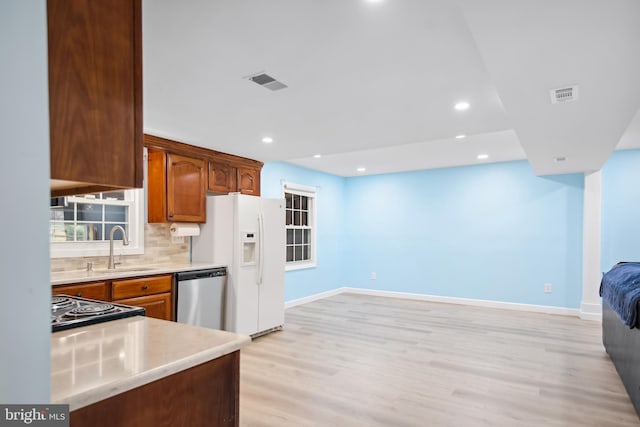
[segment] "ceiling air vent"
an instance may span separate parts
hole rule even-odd
[[[273,91],[279,90],[289,87],[283,83],[264,73],[260,73],[260,74],[249,76],[248,79],[259,85],[264,87]]]
[[[550,95],[552,104],[560,103],[564,103],[574,101],[578,99],[578,85],[573,85],[571,86],[563,87],[550,90]]]

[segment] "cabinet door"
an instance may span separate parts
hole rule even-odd
[[[223,162],[209,161],[208,184],[208,190],[212,192],[225,194],[236,191],[236,168],[226,163]]]
[[[166,320],[173,320],[172,299],[172,293],[164,293],[160,294],[144,296],[113,301],[117,303],[145,308],[147,317],[156,318]]]
[[[167,275],[163,276],[145,277],[121,280],[116,280],[112,281],[112,296],[113,300],[118,300],[133,297],[137,297],[167,292],[171,292],[173,284],[173,275]]]
[[[168,153],[167,154],[167,220],[171,222],[173,221],[184,222],[206,222],[206,203],[207,173],[204,160]]]
[[[73,194],[124,187],[142,187],[143,172],[142,109],[141,0],[47,0],[48,35],[50,139],[50,162],[53,194]]]
[[[61,294],[104,301],[109,301],[109,294],[107,284],[106,282],[93,282],[95,283],[76,284],[70,285],[56,286],[52,288],[52,294],[57,295]]]
[[[252,168],[244,167],[237,167],[237,179],[238,191],[243,194],[259,196],[260,194],[260,170]]]
[[[167,221],[167,157],[164,151],[148,149],[147,188],[147,214],[149,223],[162,223]]]

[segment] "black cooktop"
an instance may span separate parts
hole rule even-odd
[[[55,295],[52,297],[51,312],[52,332],[114,320],[139,315],[145,315],[145,309],[140,307],[131,306],[120,304],[64,295]]]

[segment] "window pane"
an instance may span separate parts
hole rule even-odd
[[[102,221],[102,206],[100,205],[77,203],[77,221]]]
[[[67,224],[60,222],[50,222],[50,241],[68,241],[67,234]]]
[[[85,241],[89,240],[88,231],[89,233],[89,228],[92,228],[87,224],[80,224],[82,225],[78,225],[75,227],[76,235],[76,241]]]
[[[311,246],[316,236],[312,234],[312,227],[314,220],[312,209],[314,201],[314,197],[307,196],[303,191],[299,194],[288,193],[283,191],[284,197],[286,202],[285,217],[287,233],[286,238],[287,245],[286,252],[286,261],[289,263],[312,260],[315,255],[311,253]]]
[[[86,229],[86,240],[103,240],[102,237],[102,224],[100,223],[91,223],[85,225]]]
[[[110,222],[127,222],[127,206],[107,205],[105,208],[105,221]]]
[[[74,213],[75,203],[69,203],[68,206],[64,207],[63,210],[64,220],[71,221],[75,220],[74,219]]]
[[[119,225],[123,227],[126,231],[127,233],[127,237],[129,237],[128,234],[129,233],[127,225],[123,223],[119,224],[105,224],[105,240],[109,240],[111,230],[114,226]],[[119,230],[115,232],[114,236],[114,240],[122,240],[122,234]]]
[[[86,241],[86,225],[81,225],[65,224],[66,238],[67,241]]]

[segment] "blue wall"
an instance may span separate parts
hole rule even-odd
[[[320,187],[318,198],[318,268],[288,272],[286,278],[286,299],[289,300],[344,286],[566,307],[579,307],[582,287],[581,279],[583,176],[579,174],[539,178],[535,176],[526,161],[361,177],[342,178],[282,163],[266,164],[262,175],[262,192],[265,197],[281,197],[281,180]],[[543,283],[553,284],[553,294],[543,294]],[[377,280],[369,280],[371,271],[377,274]]]
[[[616,263],[620,261],[640,261],[640,150],[628,150],[613,153],[611,157],[602,169],[602,250],[601,267],[603,271],[607,271]]]
[[[342,262],[343,249],[345,236],[343,232],[346,212],[344,208],[345,200],[345,182],[344,178],[299,167],[281,162],[265,164],[261,176],[261,196],[282,198],[282,181],[317,187],[316,220],[317,246],[317,267],[308,269],[286,272],[285,300],[291,300],[337,288],[346,285],[344,278],[344,271],[348,266]]]
[[[358,287],[437,295],[567,307],[579,307],[582,287],[581,276],[583,185],[583,174],[539,178],[535,176],[526,161],[352,178],[347,180],[348,243],[345,256],[348,267],[346,271],[349,285]],[[553,294],[543,294],[544,283],[553,284]],[[370,280],[370,272],[376,272],[377,280]]]

